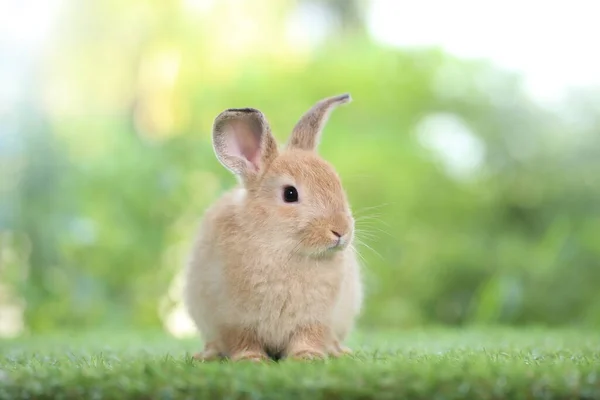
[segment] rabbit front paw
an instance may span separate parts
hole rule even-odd
[[[337,340],[335,340],[329,350],[329,355],[335,358],[338,358],[343,356],[352,354],[353,353],[351,349],[347,347],[342,344]]]
[[[327,345],[330,335],[330,331],[328,327],[317,324],[303,327],[297,330],[293,336],[292,340],[289,345],[287,352],[287,357],[292,359],[307,360],[316,360],[325,359],[328,353]]]
[[[299,360],[321,360],[326,358],[326,353],[318,349],[304,348],[305,349],[300,349],[292,351],[288,355],[289,358]]]
[[[204,350],[193,355],[193,359],[200,361],[210,361],[218,359],[222,357],[222,355],[215,344],[210,342],[205,345]]]
[[[233,361],[243,361],[260,362],[269,361],[270,359],[267,354],[257,351],[243,351],[232,354],[231,359]]]

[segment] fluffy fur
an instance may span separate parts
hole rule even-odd
[[[187,266],[184,294],[185,306],[205,341],[205,349],[196,356],[205,360],[222,357],[238,360],[262,360],[271,357],[318,358],[337,356],[350,351],[343,344],[360,311],[363,298],[359,266],[353,245],[354,222],[345,192],[335,169],[316,153],[322,129],[331,110],[336,106],[351,101],[348,94],[324,99],[314,105],[297,123],[286,147],[279,149],[264,115],[256,109],[227,109],[216,117],[213,127],[213,143],[216,156],[223,165],[238,177],[239,185],[225,194],[207,210],[201,223],[190,261]],[[297,188],[298,203],[284,202],[283,192],[286,185]]]

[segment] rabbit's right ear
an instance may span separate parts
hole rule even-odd
[[[243,108],[241,109],[228,109],[220,113],[216,118],[213,125],[213,145],[216,156],[223,165],[246,183],[254,177],[278,155],[277,144],[271,133],[270,126],[263,114],[259,110],[251,108]]]

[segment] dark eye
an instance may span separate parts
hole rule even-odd
[[[299,201],[298,200],[298,193],[296,188],[292,186],[285,186],[284,189],[283,193],[284,201],[290,203]]]

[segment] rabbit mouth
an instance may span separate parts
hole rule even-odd
[[[331,255],[344,250],[347,248],[348,242],[341,238],[339,238],[325,248],[321,253],[323,255]]]
[[[347,241],[341,237],[339,237],[339,238],[327,248],[327,250],[332,251],[338,251],[343,249],[346,247]]]
[[[316,258],[318,259],[331,257],[338,253],[342,252],[347,247],[347,243],[342,243],[338,241],[326,245],[317,247],[310,249],[305,249],[304,255],[310,258]]]
[[[306,256],[319,258],[331,256],[344,250],[350,246],[353,237],[351,231],[347,231],[332,229],[325,232],[304,232],[304,237],[300,240],[300,244],[297,246],[302,249],[298,251]]]

